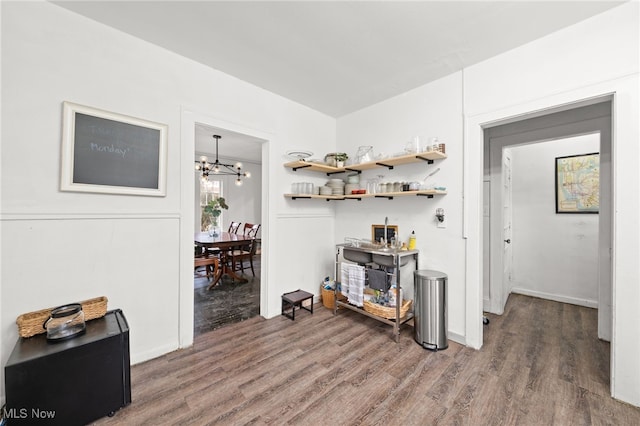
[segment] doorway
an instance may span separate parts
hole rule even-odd
[[[558,145],[560,140],[581,135],[597,134],[599,138],[598,146],[600,154],[600,208],[596,224],[597,230],[596,266],[595,274],[597,278],[596,303],[598,307],[598,337],[609,342],[611,338],[612,316],[611,301],[612,293],[612,281],[611,250],[612,244],[611,165],[611,100],[604,100],[597,103],[484,129],[485,175],[485,195],[489,196],[491,201],[487,210],[496,214],[489,214],[489,220],[485,216],[484,229],[485,238],[490,240],[489,248],[485,245],[483,261],[485,270],[490,272],[484,276],[483,293],[484,297],[483,306],[485,311],[502,314],[509,294],[514,284],[511,279],[508,263],[505,259],[505,245],[518,245],[518,239],[506,234],[505,223],[509,222],[504,211],[510,212],[511,208],[505,209],[504,191],[499,189],[504,180],[504,152],[513,151],[518,146],[534,144],[545,144]],[[571,252],[567,260],[576,254]],[[532,163],[532,167],[543,166]]]
[[[259,142],[261,153],[262,171],[258,173],[261,183],[261,191],[258,197],[261,204],[261,232],[262,247],[260,277],[260,315],[267,317],[269,304],[269,285],[270,265],[269,248],[270,242],[269,233],[273,226],[268,202],[270,185],[268,160],[270,148],[275,139],[273,134],[250,126],[216,118],[210,115],[184,108],[182,114],[180,137],[181,168],[180,175],[180,255],[179,316],[179,347],[183,348],[191,346],[194,340],[194,244],[192,239],[196,228],[196,206],[200,204],[194,197],[197,178],[194,172],[194,160],[196,151],[195,140],[196,125],[200,124],[248,136]]]
[[[214,196],[224,197],[226,205],[218,219],[221,232],[227,232],[231,222],[240,223],[239,229],[233,232],[243,234],[244,224],[254,224],[262,226],[262,181],[262,144],[266,141],[249,135],[202,123],[195,123],[195,161],[205,162],[221,161],[220,173],[195,171],[194,176],[196,180],[194,199],[195,203],[194,232],[205,231],[201,229],[203,208],[208,198],[202,192],[211,186],[216,189]],[[255,250],[250,263],[248,258],[237,264],[242,269],[237,272],[243,280],[235,280],[225,274],[212,286],[214,278],[207,277],[206,271],[195,270],[194,275],[194,336],[199,335],[228,324],[239,322],[260,314],[261,271],[260,250]],[[230,173],[224,168],[224,164],[234,165]],[[235,175],[237,166],[241,168],[243,176]],[[262,235],[259,228],[255,239],[260,242]]]

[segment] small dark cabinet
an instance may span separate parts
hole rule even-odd
[[[129,336],[128,324],[121,310],[111,310],[104,317],[86,322],[86,333],[71,339],[54,343],[48,342],[44,334],[18,340],[5,367],[6,408],[4,413],[9,426],[16,424],[59,425],[84,425],[107,415],[111,415],[131,402]]]

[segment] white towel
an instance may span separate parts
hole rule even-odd
[[[349,271],[350,267],[352,264],[346,262],[342,262],[341,265],[341,292],[343,296],[348,297],[349,287]]]
[[[348,267],[348,279],[349,283],[348,302],[356,306],[361,307],[363,306],[365,281],[365,267],[363,266],[353,264]]]

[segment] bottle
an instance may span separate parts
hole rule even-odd
[[[388,293],[389,300],[388,305],[391,307],[395,307],[398,303],[401,307],[402,305],[402,290],[401,288],[399,292],[397,288],[397,287],[394,283],[389,290]]]
[[[410,250],[414,250],[416,247],[416,238],[415,231],[412,231],[412,232],[409,239],[408,248]]]

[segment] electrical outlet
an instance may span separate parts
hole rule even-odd
[[[437,227],[440,228],[446,228],[446,216],[442,222],[438,221],[437,222]]]

